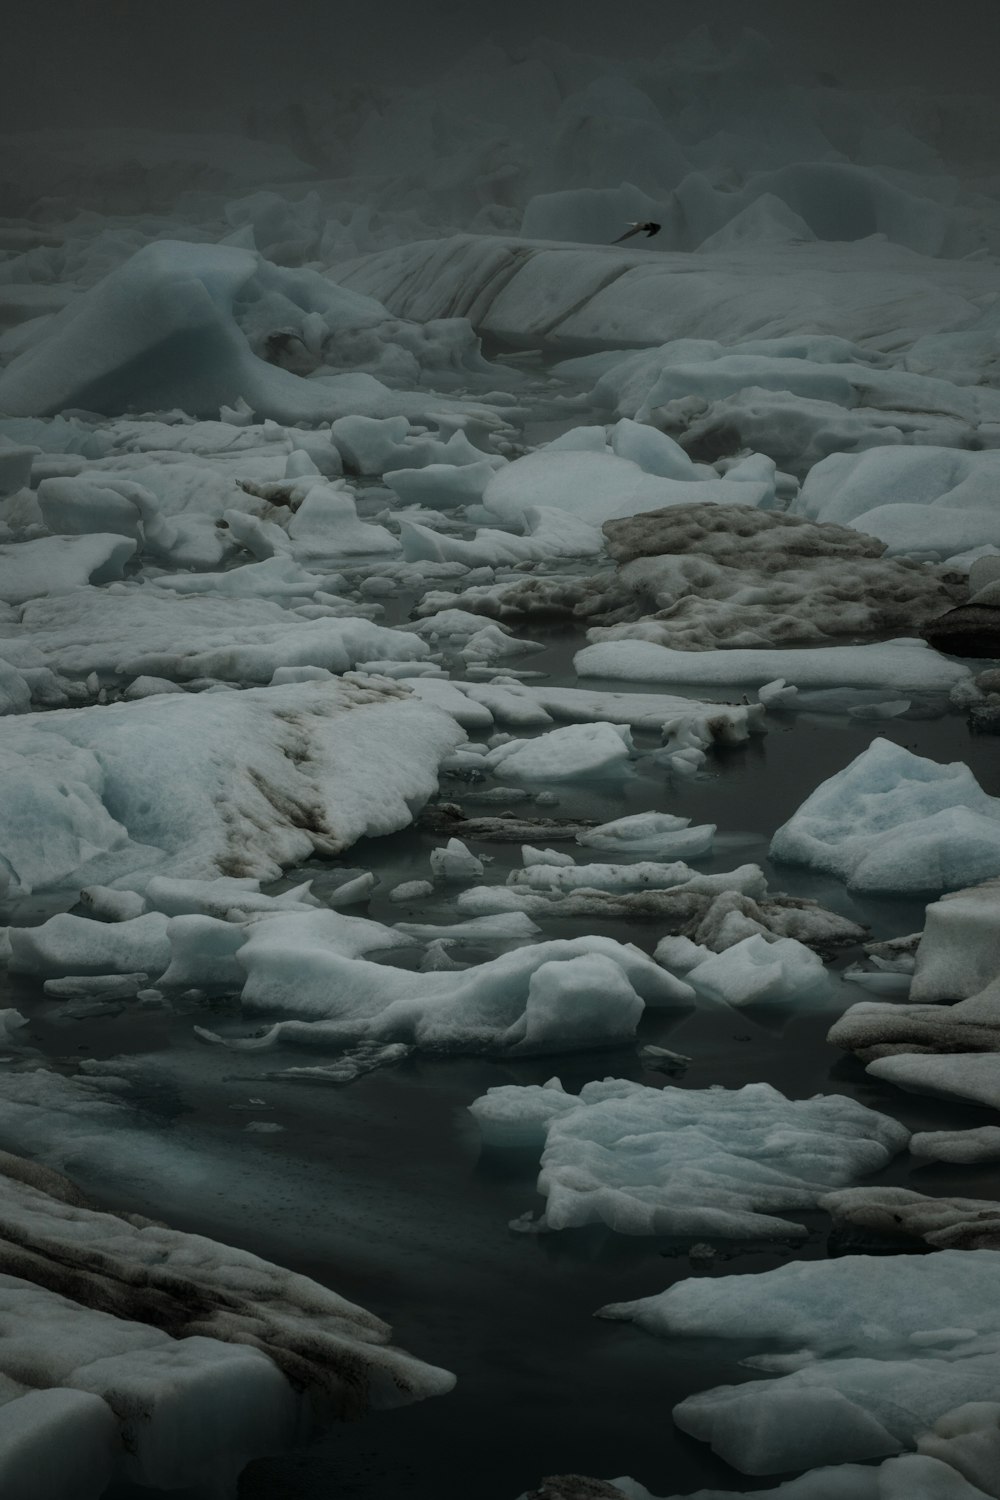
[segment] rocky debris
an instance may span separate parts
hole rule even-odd
[[[930,1249],[1000,1249],[1000,1203],[959,1197],[930,1197],[903,1188],[880,1186],[841,1189],[822,1198],[819,1205],[833,1217],[836,1248],[857,1253],[869,1253],[882,1247],[913,1252],[915,1240]]]
[[[439,803],[425,809],[418,820],[418,827],[427,832],[470,839],[496,842],[529,843],[576,840],[577,835],[596,825],[592,820],[561,820],[542,817],[535,818],[517,813],[500,813],[493,816],[467,817],[459,806],[453,803]]]

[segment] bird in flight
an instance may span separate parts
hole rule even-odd
[[[644,231],[649,238],[660,232],[661,224],[651,221],[641,222],[629,221],[630,226],[625,233],[611,243],[620,243]]]

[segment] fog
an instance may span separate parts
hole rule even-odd
[[[7,55],[19,61],[5,79],[3,105],[7,129],[132,123],[188,128],[243,119],[252,103],[282,104],[302,95],[319,96],[362,80],[419,85],[489,37],[515,53],[538,36],[613,58],[649,56],[668,48],[695,25],[709,24],[720,44],[745,25],[762,31],[805,77],[819,72],[848,83],[954,90],[991,88],[1000,44],[1000,12],[985,0],[962,0],[950,5],[871,3],[861,0],[802,4],[800,0],[711,0],[632,0],[624,6],[582,6],[573,0],[518,1],[494,8],[447,0],[417,5],[356,0],[299,0],[292,6],[269,0],[76,0],[59,4],[19,7],[4,20]]]
[[[4,1500],[329,1500],[584,1500],[744,1493],[783,1475],[798,1498],[1000,1494],[1000,1183],[996,891],[1000,876],[1000,130],[994,85],[1000,6],[868,0],[519,0],[495,10],[464,0],[87,0],[29,7],[7,21],[0,176],[0,1267],[0,1491]]]

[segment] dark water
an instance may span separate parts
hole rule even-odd
[[[537,1161],[530,1154],[482,1150],[466,1106],[494,1084],[540,1082],[557,1073],[569,1090],[607,1074],[663,1084],[663,1075],[643,1073],[633,1047],[508,1063],[484,1058],[418,1058],[342,1087],[277,1080],[275,1070],[324,1058],[297,1050],[237,1055],[198,1044],[191,1023],[216,1024],[225,1014],[136,1009],[75,1021],[23,979],[10,1000],[32,1018],[32,1041],[70,1070],[80,1058],[123,1058],[140,1107],[142,1134],[79,1157],[74,1173],[97,1197],[245,1247],[323,1281],[389,1320],[401,1345],[459,1375],[451,1396],[339,1428],[310,1447],[249,1466],[240,1485],[241,1500],[319,1500],[327,1497],[512,1500],[548,1473],[633,1474],[661,1495],[712,1485],[746,1490],[775,1484],[741,1477],[672,1427],[671,1407],[692,1390],[757,1377],[737,1363],[746,1350],[723,1341],[663,1341],[592,1315],[604,1303],[648,1295],[685,1276],[768,1269],[791,1256],[826,1256],[828,1223],[822,1214],[807,1215],[808,1238],[751,1249],[722,1245],[714,1263],[691,1263],[687,1245],[618,1236],[597,1228],[545,1237],[513,1233],[507,1222],[542,1203],[534,1189]],[[618,786],[561,791],[555,816],[609,818],[652,807],[718,823],[721,835],[746,834],[738,847],[696,864],[706,871],[759,860],[774,888],[816,897],[887,937],[915,930],[924,921],[922,900],[852,898],[839,882],[805,871],[769,865],[768,837],[816,785],[855,757],[877,732],[939,761],[965,759],[988,791],[1000,792],[997,740],[970,735],[961,716],[918,721],[775,720],[769,736],[712,757],[700,776],[675,782],[645,763]],[[823,1091],[849,1094],[922,1130],[985,1123],[990,1114],[905,1094],[875,1080],[824,1041],[834,1010],[738,1012],[716,1009],[651,1014],[641,1036],[692,1056],[682,1087],[767,1080],[795,1098]],[[387,884],[424,875],[435,836],[413,828],[393,838],[362,843],[339,865],[372,868]],[[905,1155],[881,1179],[928,1191],[1000,1198],[996,1174],[985,1167],[914,1166]],[[601,931],[651,950],[660,935],[655,923],[548,923],[545,936]],[[481,843],[474,852],[492,857],[488,878],[499,881],[520,858],[518,845]],[[387,922],[412,915],[375,893],[368,914]],[[288,876],[336,880],[338,866],[318,863]],[[420,906],[421,921],[446,916],[445,898]],[[282,1126],[279,1134],[248,1134],[249,1119]],[[556,668],[568,642],[553,637],[549,667]],[[443,786],[442,796],[461,802],[467,786]]]

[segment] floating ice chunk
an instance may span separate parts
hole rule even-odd
[[[20,1035],[29,1022],[14,1008],[0,1009],[0,1044],[17,1046],[22,1039]]]
[[[583,368],[592,379],[610,368],[611,377],[597,385],[602,406],[635,416],[662,362],[684,357],[675,350],[680,340],[723,340],[726,351],[743,338],[767,347],[782,338],[811,360],[849,360],[854,352],[846,340],[885,338],[887,306],[892,306],[892,326],[935,332],[981,316],[972,285],[987,295],[993,289],[988,264],[979,270],[962,261],[930,260],[874,240],[845,254],[843,245],[787,246],[771,241],[763,247],[705,252],[695,257],[639,253],[625,247],[552,246],[494,235],[466,234],[387,250],[367,257],[342,276],[343,282],[388,300],[402,317],[446,314],[460,294],[463,306],[477,308],[477,329],[521,342],[543,340],[557,327],[560,339],[580,341],[613,354],[600,354],[604,371]],[[705,183],[693,178],[689,206],[700,218],[701,239],[723,226],[718,217],[704,217],[696,195]],[[922,208],[909,225],[923,234],[929,221]],[[775,191],[766,174],[754,184],[753,194]],[[720,194],[729,217],[739,208],[729,191]],[[813,181],[810,190],[826,208],[828,194]],[[872,188],[870,179],[858,184],[861,203]],[[499,276],[505,277],[501,295],[493,291]],[[803,327],[817,328],[821,332],[803,337]],[[644,346],[624,355],[623,345]],[[801,121],[789,135],[800,139]],[[645,215],[624,213],[618,222]],[[772,336],[760,341],[762,328]]]
[[[829,994],[830,982],[822,960],[810,949],[794,939],[784,938],[769,941],[761,934],[744,938],[721,952],[712,954],[684,973],[686,979],[698,993],[735,1005],[807,1001]]]
[[[140,537],[142,515],[137,505],[117,488],[97,483],[83,476],[44,479],[38,487],[38,505],[45,524],[51,532],[62,536],[101,533],[113,533],[136,539]]]
[[[511,1027],[507,1040],[530,1050],[555,1050],[587,1043],[589,1038],[599,1034],[607,1045],[633,1037],[645,1004],[620,967],[607,955],[590,952],[571,959],[542,964],[531,976],[523,1018]]]
[[[585,1085],[571,1110],[539,1099],[539,1090],[508,1086],[492,1089],[470,1108],[489,1141],[494,1118],[508,1137],[516,1126],[519,1103],[524,1096],[527,1134],[544,1124],[546,1135],[537,1188],[546,1197],[545,1226],[553,1231],[598,1221],[623,1234],[719,1235],[754,1239],[806,1232],[798,1223],[778,1216],[781,1210],[811,1208],[824,1191],[884,1165],[908,1140],[908,1132],[893,1121],[838,1095],[791,1102],[767,1084],[752,1084],[738,1090],[655,1089],[611,1078]]]
[[[547,849],[538,849],[526,844],[521,849],[523,866],[528,867],[534,865],[565,866],[571,866],[575,864],[573,856],[564,852]]]
[[[799,689],[848,686],[912,692],[946,692],[969,675],[968,669],[944,658],[917,639],[901,639],[867,645],[791,649],[672,650],[647,640],[608,640],[582,649],[573,659],[577,675],[653,683],[761,687],[779,678]]]
[[[433,884],[429,881],[420,880],[399,883],[389,893],[389,899],[398,902],[405,902],[422,899],[433,894],[434,890]]]
[[[67,593],[89,583],[102,584],[122,579],[124,567],[136,550],[135,541],[119,535],[98,533],[93,535],[45,537],[8,546],[0,546],[0,600],[16,605],[43,595]]]
[[[983,1126],[969,1129],[949,1131],[919,1132],[911,1137],[909,1149],[915,1157],[959,1164],[965,1164],[1000,1159],[1000,1126]]]
[[[611,445],[616,456],[633,461],[646,473],[674,480],[691,481],[699,477],[699,469],[676,441],[665,433],[650,425],[636,422],[628,418],[621,418],[611,430]]]
[[[151,975],[159,975],[166,968],[170,954],[167,932],[167,918],[158,912],[109,923],[61,913],[36,927],[10,928],[11,946],[10,968],[15,971],[54,977],[68,975],[130,973],[141,970]]]
[[[841,978],[875,995],[897,996],[908,997],[911,989],[911,978],[908,973],[898,972],[888,972],[877,969],[867,970],[852,965],[843,971]]]
[[[0,1485],[7,1500],[30,1500],[43,1492],[48,1500],[98,1500],[111,1480],[121,1439],[116,1420],[109,1405],[97,1395],[65,1387],[34,1391],[7,1381],[12,1388],[0,1409]]]
[[[0,1300],[6,1336],[0,1360],[0,1475],[5,1495],[28,1500],[51,1475],[53,1496],[97,1498],[109,1480],[160,1490],[210,1487],[223,1494],[250,1458],[285,1447],[316,1423],[316,1414],[357,1415],[370,1407],[392,1406],[449,1390],[454,1378],[387,1345],[390,1329],[364,1310],[311,1281],[237,1249],[147,1222],[94,1211],[68,1180],[10,1156],[5,1160],[3,1235],[17,1244],[38,1285],[10,1274],[0,1277]],[[302,1400],[303,1391],[318,1398],[314,1415]],[[55,1289],[70,1287],[81,1299],[75,1302]],[[85,1303],[114,1305],[117,1316]],[[78,1487],[67,1484],[70,1469]]]
[[[377,418],[358,415],[341,416],[332,424],[331,437],[352,471],[364,475],[382,475],[386,470],[404,468],[416,455],[414,449],[406,444],[411,425],[405,416]],[[474,460],[482,460],[483,454],[477,451]]]
[[[16,415],[47,415],[71,407],[110,414],[137,409],[165,411],[175,407],[206,418],[241,401],[255,413],[291,423],[328,421],[348,410],[381,418],[399,410],[401,404],[381,382],[366,374],[323,375],[308,380],[258,356],[256,348],[274,356],[275,320],[294,319],[291,342],[300,341],[312,312],[319,315],[327,336],[360,326],[374,330],[391,320],[382,306],[308,270],[289,271],[269,264],[250,250],[237,246],[160,240],[149,243],[48,322],[38,339],[17,356],[0,376],[0,408]],[[374,344],[391,342],[373,333]]]
[[[566,1093],[560,1080],[554,1076],[544,1084],[492,1088],[468,1107],[478,1125],[485,1144],[492,1147],[528,1147],[543,1150],[549,1124],[561,1115],[571,1113],[579,1109],[579,1098]]]
[[[164,913],[168,916],[199,914],[230,920],[242,920],[253,913],[315,908],[319,903],[310,894],[310,882],[278,895],[261,894],[259,879],[223,877],[212,880],[182,879],[154,875],[145,886],[145,900],[150,909]],[[117,896],[128,899],[131,892],[113,892]]]
[[[132,891],[116,890],[109,887],[94,885],[81,889],[79,897],[79,904],[86,909],[87,914],[106,922],[118,922],[142,915],[148,909],[144,896]]]
[[[690,828],[690,819],[663,813],[649,812],[628,816],[600,825],[577,836],[577,842],[585,846],[625,855],[641,854],[654,856],[659,860],[690,859],[711,851],[717,826],[708,824]]]
[[[939,1418],[931,1431],[920,1438],[917,1448],[927,1464],[942,1461],[956,1470],[963,1478],[958,1482],[967,1484],[968,1494],[960,1490],[956,1491],[957,1500],[976,1500],[981,1490],[972,1488],[980,1485],[982,1493],[988,1496],[996,1489],[996,1475],[1000,1466],[1000,1405],[993,1399],[968,1402]]]
[[[240,598],[262,598],[279,599],[310,598],[327,584],[322,575],[308,572],[290,556],[274,556],[262,562],[249,564],[218,573],[205,572],[172,574],[159,574],[156,579],[157,589],[169,589],[180,594],[209,594]]]
[[[463,735],[452,719],[382,679],[334,681],[224,693],[163,695],[133,703],[0,720],[0,754],[8,795],[0,825],[0,858],[16,889],[24,891],[106,880],[141,885],[150,872],[206,879],[224,873],[270,879],[318,849],[338,854],[365,833],[390,832],[407,825],[437,786],[437,766]],[[191,745],[199,746],[197,765],[192,761]]]
[[[305,498],[288,523],[287,530],[296,559],[301,562],[314,563],[318,560],[336,560],[356,555],[391,554],[399,551],[399,541],[382,526],[361,521],[358,517],[354,498],[342,480],[334,483],[318,483],[312,486]]]
[[[573,725],[550,731],[534,739],[514,739],[490,752],[484,759],[486,767],[501,780],[519,782],[541,781],[547,783],[620,774],[634,753],[628,725],[600,723]]]
[[[236,956],[246,939],[246,934],[239,921],[196,913],[171,917],[167,929],[171,963],[158,977],[158,986],[161,992],[173,992],[194,989],[201,991],[222,989],[237,992],[243,981],[243,973]]]
[[[146,674],[138,676],[128,685],[123,694],[123,698],[127,701],[134,701],[144,698],[156,696],[166,693],[180,693],[186,691],[181,685],[167,679]]]
[[[1000,801],[984,793],[965,764],[938,765],[886,740],[877,739],[846,768],[822,784],[775,834],[771,846],[772,859],[808,865],[840,876],[852,889],[889,892],[946,890],[1000,874]]]
[[[473,887],[460,893],[456,903],[460,912],[476,916],[513,910],[553,918],[600,917],[604,919],[655,920],[662,926],[677,927],[708,950],[719,952],[749,936],[792,937],[823,952],[862,940],[864,929],[814,902],[767,892],[766,881],[758,865],[745,865],[725,874],[699,875],[680,862],[673,866],[644,867],[656,883],[636,889],[601,889],[604,882],[614,885],[642,879],[643,866],[581,866],[587,883],[561,893],[575,877],[565,868],[528,867],[514,885]]]
[[[915,1500],[989,1500],[989,1493],[966,1480],[950,1462],[923,1453],[895,1456],[876,1466],[850,1463],[816,1469],[772,1488],[745,1491],[700,1490],[696,1495],[664,1497],[664,1500]],[[641,1484],[626,1475],[609,1482],[569,1475],[544,1480],[540,1489],[520,1498],[524,1500],[602,1500],[658,1500]],[[945,1418],[936,1427],[950,1431]],[[920,1441],[929,1445],[933,1440],[929,1437]],[[960,1429],[970,1431],[970,1423]]]
[[[453,923],[422,923],[402,922],[396,923],[393,930],[397,933],[405,934],[423,941],[470,944],[477,947],[491,947],[518,946],[531,941],[538,936],[541,929],[524,913],[512,912],[491,915]]]
[[[757,697],[770,712],[782,712],[795,707],[799,694],[798,687],[790,687],[782,676],[778,676],[774,682],[765,682],[762,687],[757,688]]]
[[[504,525],[518,525],[532,507],[544,507],[567,511],[595,527],[615,516],[630,516],[644,510],[659,510],[672,502],[687,502],[694,498],[712,499],[708,492],[694,496],[687,483],[661,478],[643,471],[639,464],[605,453],[554,452],[542,448],[498,470],[483,492],[483,506]]]
[[[862,453],[834,453],[811,468],[791,512],[817,520],[838,522],[865,531],[860,519],[877,511],[889,520],[893,511],[902,510],[910,546],[901,550],[923,551],[926,528],[945,524],[952,519],[960,529],[971,511],[985,517],[994,507],[994,497],[1000,473],[1000,454],[993,450],[970,451],[952,447],[912,446],[876,446]]]
[[[366,902],[378,883],[373,872],[364,872],[355,878],[345,882],[327,895],[328,904],[335,908],[341,908]]]
[[[1000,1111],[1000,1053],[962,1053],[946,1055],[900,1053],[879,1057],[868,1063],[867,1069],[872,1075],[907,1090],[982,1105]]]
[[[65,595],[36,600],[25,606],[22,621],[26,639],[6,638],[0,644],[2,655],[18,666],[30,644],[32,666],[43,663],[72,677],[94,670],[132,676],[150,674],[180,680],[212,676],[240,682],[266,683],[279,667],[309,665],[341,673],[372,659],[421,660],[429,656],[429,647],[410,631],[388,629],[360,617],[309,619],[276,603],[256,598],[184,597],[148,584],[115,592],[84,588]]]
[[[726,1387],[686,1399],[674,1412],[680,1427],[710,1442],[714,1450],[746,1472],[780,1472],[819,1461],[834,1462],[878,1455],[858,1452],[860,1410],[885,1429],[897,1449],[914,1445],[940,1417],[967,1402],[994,1397],[997,1374],[995,1293],[1000,1271],[1000,1252],[944,1250],[932,1256],[856,1256],[787,1265],[758,1275],[688,1280],[655,1297],[602,1309],[603,1315],[632,1320],[660,1336],[719,1336],[770,1343],[777,1338],[788,1350],[792,1372],[780,1379]],[[955,1331],[940,1347],[917,1337],[933,1330]],[[763,1451],[757,1434],[768,1436]],[[791,1420],[800,1409],[803,1421]]]
[[[471,540],[433,531],[401,516],[399,522],[403,556],[407,562],[457,562],[472,568],[481,565],[496,567],[531,561],[545,562],[558,557],[595,556],[603,551],[603,537],[597,526],[571,513],[547,505],[526,509],[523,514],[524,535],[482,527]]]
[[[484,869],[483,861],[474,855],[460,839],[451,838],[445,847],[432,850],[430,856],[432,874],[435,879],[450,882],[475,880],[482,876]]]
[[[404,505],[413,504],[432,507],[439,510],[449,510],[479,502],[497,467],[496,461],[484,457],[478,462],[461,465],[437,463],[418,468],[387,469],[383,476],[386,484],[395,491]]]
[[[911,993],[912,1001],[929,1002],[970,998],[1000,976],[1000,881],[993,880],[972,888],[952,892],[926,907],[924,930],[917,948]]]
[[[61,978],[44,980],[43,991],[47,996],[65,999],[94,999],[104,1003],[135,998],[140,992],[149,988],[150,976],[143,971],[130,974],[72,975]]]
[[[682,935],[668,935],[658,941],[653,954],[655,960],[671,972],[684,976],[707,959],[711,954],[712,950]]]
[[[733,1386],[689,1398],[674,1409],[674,1420],[681,1430],[712,1445],[712,1450],[746,1474],[771,1474],[800,1468],[807,1464],[849,1463],[899,1453],[904,1444],[862,1404],[851,1400],[838,1391],[798,1385],[789,1389],[772,1391],[766,1401],[741,1398]]]
[[[687,503],[604,523],[607,549],[620,565],[613,580],[602,574],[579,582],[551,581],[546,585],[550,606],[588,616],[591,642],[637,638],[684,652],[716,647],[727,651],[827,645],[833,639],[910,632],[939,614],[954,601],[954,584],[911,561],[885,560],[883,544],[846,528],[731,503],[747,490],[736,467],[724,483],[730,503]],[[502,589],[499,602],[509,612],[544,607],[546,586],[534,580]]]
[[[325,941],[321,931],[294,930],[286,917],[256,924],[238,955],[247,975],[242,997],[245,1010],[302,1018],[280,1022],[254,1046],[267,1046],[286,1041],[326,1045],[359,1040],[399,1041],[472,1050],[553,1051],[561,1048],[601,1046],[632,1033],[643,1003],[668,1006],[689,1001],[693,992],[632,947],[599,937],[525,945],[483,964],[456,972],[415,973],[341,955]],[[614,985],[613,999],[604,1010],[603,998],[608,992],[607,960],[618,967],[640,1004],[633,1003],[622,985]],[[589,961],[572,969],[573,984],[564,984],[556,969],[579,958]],[[543,968],[548,972],[532,991],[535,974]]]

